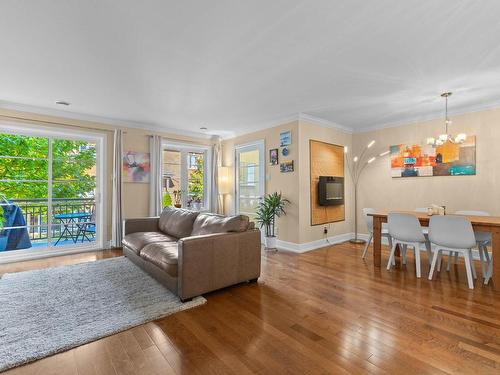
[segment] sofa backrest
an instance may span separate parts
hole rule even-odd
[[[159,222],[158,226],[161,231],[171,236],[178,238],[182,238],[190,236],[193,229],[193,224],[195,220],[199,214],[199,212],[184,209],[171,207],[165,207],[160,216]]]
[[[231,232],[243,232],[249,229],[249,217],[244,215],[228,216],[206,213],[202,213],[195,219],[191,235],[200,235]]]

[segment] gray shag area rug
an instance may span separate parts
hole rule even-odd
[[[204,297],[199,297],[189,302],[185,303],[126,258],[120,257],[92,262],[25,272],[6,274],[0,279],[0,371],[57,353],[168,315],[206,303]]]

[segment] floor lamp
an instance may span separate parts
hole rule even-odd
[[[230,194],[231,192],[230,169],[229,167],[225,166],[219,166],[218,169],[218,191],[220,196],[222,213],[227,214],[225,211],[225,195]]]
[[[359,157],[350,155],[349,152],[348,147],[344,147],[345,161],[354,186],[354,210],[355,214],[354,219],[355,223],[354,224],[355,227],[354,238],[348,241],[355,244],[362,244],[366,242],[365,240],[358,238],[358,205],[357,201],[358,189],[358,185],[360,177],[367,165],[371,164],[372,162],[376,160],[377,156],[373,155],[369,156],[369,150],[375,143],[374,139],[366,145]],[[387,155],[391,151],[387,150],[377,155],[380,157]]]

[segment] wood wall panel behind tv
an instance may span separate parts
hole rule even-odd
[[[344,177],[344,147],[319,141],[310,140],[310,180],[311,214],[311,225],[318,225],[345,220],[345,205],[331,206],[320,206],[318,203],[317,188],[319,176],[333,176]]]

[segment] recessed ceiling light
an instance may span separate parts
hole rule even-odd
[[[55,104],[67,106],[71,105],[70,104],[69,102],[61,100],[59,100],[55,102]]]
[[[208,128],[203,126],[204,127],[200,127],[200,131],[201,130],[203,131],[208,130]]]

